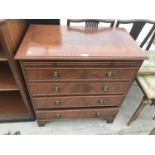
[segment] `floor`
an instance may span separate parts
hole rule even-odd
[[[139,105],[143,95],[136,83],[134,83],[128,94],[128,95],[124,101],[117,116],[112,124],[107,124],[104,120],[96,119],[73,120],[62,120],[56,121],[49,123],[44,127],[38,127],[36,122],[31,122],[9,123],[1,123],[0,126],[0,133],[1,135],[6,133],[10,131],[12,133],[14,133],[19,130],[22,135],[75,135],[126,135],[140,135],[149,134],[149,133],[155,126],[155,122],[152,118],[155,114],[155,108],[148,105],[145,108],[142,112],[138,119],[129,126],[125,125],[137,107]]]

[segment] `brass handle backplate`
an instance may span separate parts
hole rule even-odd
[[[96,115],[96,117],[101,117],[101,113],[97,112]]]
[[[57,119],[61,118],[61,114],[57,113],[56,116]]]
[[[112,77],[113,75],[112,71],[108,71],[110,72],[106,72],[106,76],[108,77]]]
[[[98,102],[100,104],[104,104],[104,100],[103,99],[99,99]]]
[[[52,102],[56,105],[60,105],[61,103],[61,101],[57,101],[59,100]]]
[[[54,93],[55,92],[60,92],[60,87],[56,86],[53,88]]]
[[[105,92],[107,92],[109,87],[107,85],[103,85],[101,89]]]
[[[53,77],[56,78],[60,77],[60,76],[59,72],[55,72],[57,71],[53,72]]]

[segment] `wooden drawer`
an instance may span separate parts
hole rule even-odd
[[[86,94],[90,95],[89,94],[125,94],[129,88],[131,84],[130,82],[105,82],[103,83],[29,83],[30,89],[31,92],[33,96],[40,96],[49,95],[53,96],[58,95],[78,95],[82,94],[82,95]]]
[[[63,97],[43,97],[33,98],[33,99],[36,109],[54,108],[65,108],[82,107],[96,107],[113,106],[119,106],[123,100],[124,98],[124,96],[122,95],[107,95],[105,96],[81,96]]]
[[[29,81],[63,81],[86,80],[112,80],[123,81],[123,80],[130,81],[128,80],[132,81],[136,74],[138,69],[136,68],[83,68],[85,69],[79,68],[26,68],[25,71],[26,71],[26,75]]]
[[[54,110],[40,111],[36,111],[37,118],[38,120],[42,120],[46,121],[45,120],[49,121],[55,119],[66,119],[83,118],[101,118],[109,120],[114,118],[116,115],[118,111],[118,108],[89,108],[87,109],[76,109],[60,110]]]

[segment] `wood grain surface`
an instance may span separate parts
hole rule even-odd
[[[61,59],[74,60],[79,59],[77,60],[85,59],[83,60],[97,59],[108,60],[106,59],[119,60],[141,60],[146,58],[145,54],[141,49],[125,30],[120,28],[115,29],[109,28],[93,29],[89,30],[81,29],[80,27],[76,29],[68,28],[67,26],[39,25],[32,25],[28,30],[24,39],[16,55],[16,59],[44,59],[48,60]]]
[[[52,68],[48,67],[50,68],[26,68],[26,74],[29,81],[68,81],[79,80],[83,81],[90,80],[107,80],[128,81],[133,81],[133,77],[134,77],[138,70],[138,68],[127,68],[129,69],[123,68],[95,68],[97,67],[91,68],[69,68]]]
[[[69,95],[83,95],[104,94],[125,94],[129,88],[131,84],[131,82],[109,82],[89,83],[91,82],[83,83],[79,83],[76,82],[72,83],[31,83],[29,84],[31,92],[33,96],[47,96],[52,95],[50,96]],[[57,87],[60,89],[57,91],[55,91],[56,86]],[[102,89],[106,88],[105,89],[105,90]]]
[[[85,107],[99,107],[116,106],[120,106],[124,98],[124,95],[102,95],[98,96],[74,96],[56,97],[39,97],[33,98],[33,99],[36,109],[40,109],[57,108],[62,108]]]

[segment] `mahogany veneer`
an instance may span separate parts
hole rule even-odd
[[[113,29],[109,28],[93,29],[86,29],[79,27],[75,28],[71,28],[64,26],[50,26],[32,25],[28,30],[18,51],[15,58],[19,60],[31,99],[33,103],[39,126],[42,126],[46,123],[56,119],[90,118],[101,118],[107,120],[107,122],[112,122],[117,114],[118,110],[134,80],[139,69],[143,61],[146,57],[144,53],[130,36],[124,29]]]
[[[99,95],[108,94],[122,94],[126,93],[129,88],[131,84],[130,82],[114,82],[94,83],[94,82],[92,83],[88,81],[84,83],[47,83],[49,82],[41,83],[30,83],[29,85],[32,96],[48,96],[69,95],[86,95],[101,94]],[[56,88],[60,89],[57,91],[55,91]]]
[[[99,80],[105,80],[109,81],[110,80],[115,81],[113,80],[120,81],[132,81],[135,74],[136,74],[137,70],[137,68],[97,68],[98,67],[92,68],[70,68],[53,68],[49,67],[43,68],[37,68],[33,67],[35,68],[26,68],[26,73],[29,81],[64,81],[79,80],[83,81],[92,80],[94,81]],[[56,73],[54,72],[58,72],[59,73],[58,78],[52,77],[52,74]],[[108,76],[107,72],[112,72],[113,75],[110,77]]]
[[[65,108],[82,107],[104,107],[115,106],[119,106],[121,101],[124,99],[124,95],[100,95],[98,96],[66,96],[59,98],[61,97],[37,97],[33,98],[34,104],[36,108],[36,109],[40,109],[55,108],[55,109],[60,108]]]

